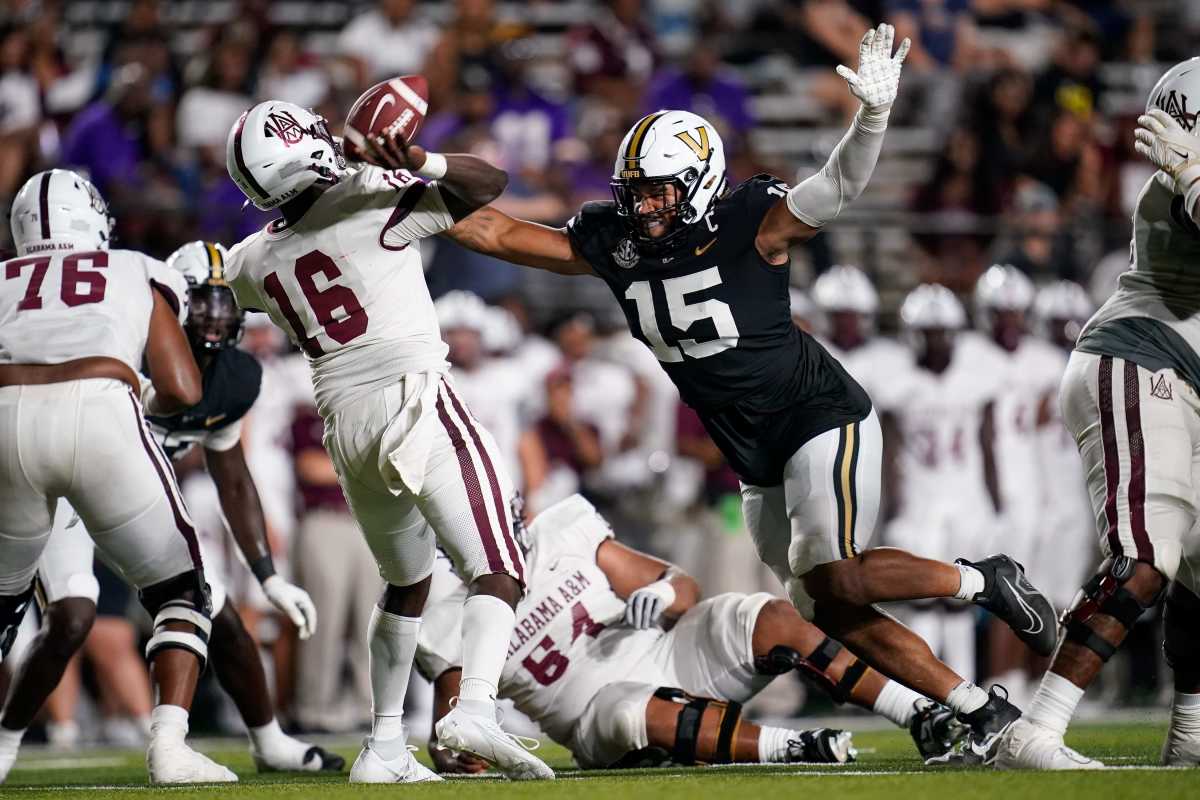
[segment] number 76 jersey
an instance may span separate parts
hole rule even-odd
[[[423,272],[418,240],[446,230],[454,225],[436,183],[427,184],[403,171],[388,171],[366,165],[326,190],[297,222],[289,226],[279,219],[234,247],[226,260],[226,278],[242,308],[265,312],[304,351],[310,363],[318,409],[324,417],[406,373],[447,369],[446,353]]]

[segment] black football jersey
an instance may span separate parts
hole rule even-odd
[[[167,416],[147,416],[151,428],[167,455],[173,459],[181,455],[197,443],[202,443],[211,434],[240,420],[250,409],[258,397],[261,385],[262,369],[258,361],[251,355],[237,348],[227,348],[219,351],[202,374],[202,401],[178,414]]]
[[[749,179],[718,201],[671,251],[650,256],[637,251],[613,202],[587,202],[566,226],[574,248],[609,286],[622,306],[632,333],[652,350],[688,405],[696,409],[710,434],[743,482],[755,485],[780,484],[785,463],[803,443],[821,433],[867,417],[871,404],[865,392],[817,341],[794,326],[790,311],[788,265],[776,266],[763,261],[754,244],[761,221],[769,209],[786,194],[787,186],[766,174]]]

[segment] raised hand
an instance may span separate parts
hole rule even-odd
[[[894,56],[892,50],[894,35],[894,27],[883,22],[876,28],[867,31],[860,44],[858,72],[840,64],[835,70],[848,83],[850,90],[868,110],[881,111],[890,108],[896,97],[901,68],[912,44],[908,38],[903,39]]]
[[[1200,138],[1185,131],[1176,119],[1161,109],[1155,108],[1138,118],[1138,127],[1135,133],[1135,149],[1178,183],[1185,170],[1200,166]],[[1183,193],[1189,187],[1176,185],[1177,192]]]

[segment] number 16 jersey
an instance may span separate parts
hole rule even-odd
[[[805,442],[826,431],[866,418],[872,406],[865,392],[815,339],[797,329],[791,321],[788,266],[773,266],[761,258],[754,243],[765,214],[785,195],[787,187],[767,174],[748,179],[725,196],[669,250],[651,255],[639,251],[631,242],[627,228],[612,202],[588,202],[566,226],[575,250],[607,284],[621,304],[633,335],[649,347],[743,482],[764,487],[780,484],[786,462]]]
[[[446,230],[454,225],[436,183],[427,184],[403,171],[388,171],[366,165],[326,190],[294,225],[276,221],[233,248],[226,260],[226,278],[242,308],[266,312],[300,346],[309,360],[318,410],[326,418],[377,388],[394,383],[400,374],[447,369],[446,353],[423,272],[418,240]]]

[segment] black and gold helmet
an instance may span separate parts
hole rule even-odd
[[[241,340],[244,313],[237,305],[232,291],[225,279],[224,270],[226,251],[223,245],[201,241],[193,241],[177,249],[167,260],[167,266],[182,275],[187,282],[188,290],[183,316],[185,329],[194,352],[215,351],[234,346]]]

